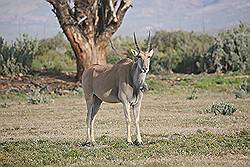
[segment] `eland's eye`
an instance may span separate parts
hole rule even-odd
[[[139,54],[137,57],[138,58],[142,58]]]

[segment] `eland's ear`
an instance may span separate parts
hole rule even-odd
[[[137,51],[133,49],[130,50],[133,55],[134,56],[138,56],[138,51]]]
[[[148,53],[148,57],[151,58],[152,57],[154,52],[152,48]]]

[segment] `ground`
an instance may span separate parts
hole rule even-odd
[[[75,96],[71,95],[59,97],[47,104],[31,105],[25,100],[7,100],[0,110],[0,165],[14,165],[18,166],[37,165],[53,165],[57,166],[66,165],[102,165],[145,166],[249,166],[249,148],[250,144],[249,127],[250,105],[249,107],[250,98],[240,98],[236,99],[232,92],[222,91],[198,90],[196,94],[197,98],[192,100],[188,100],[191,91],[186,88],[178,87],[178,90],[174,89],[168,89],[161,92],[155,92],[162,89],[156,87],[155,90],[151,90],[146,93],[143,100],[141,115],[141,130],[144,146],[131,146],[126,144],[126,126],[121,104],[113,104],[103,103],[97,115],[95,126],[95,132],[98,145],[92,148],[82,146],[86,137],[85,131],[86,125],[86,104],[83,96]],[[219,101],[226,101],[234,104],[239,110],[232,115],[228,116],[204,112],[211,104]],[[133,135],[135,131],[133,126],[133,131]]]

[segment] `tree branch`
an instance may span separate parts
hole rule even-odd
[[[47,2],[49,2],[53,7],[52,11],[54,12],[57,17],[59,21],[61,27],[64,28],[64,26],[71,25],[72,25],[77,21],[74,19],[74,15],[73,17],[72,12],[68,3],[67,0],[47,0]]]
[[[108,43],[108,42],[111,37],[118,29],[122,23],[124,17],[128,9],[131,7],[132,3],[133,0],[121,0],[120,6],[119,6],[116,14],[117,18],[117,20],[116,22],[111,20],[108,21],[110,22],[102,33],[97,37],[96,41],[97,43],[101,42],[105,42]]]
[[[72,15],[73,12],[72,12],[67,0],[47,0],[53,7],[52,11],[55,13],[61,27],[69,41],[71,41],[71,45],[73,40],[74,41],[77,43],[81,43],[77,41],[79,41],[83,40],[84,41],[87,43],[87,38],[83,35],[79,35],[80,30],[79,26],[76,25],[77,23],[76,19],[75,21],[75,16]],[[82,52],[84,50],[82,47],[84,46],[78,46],[78,50],[79,48]]]
[[[82,18],[86,18],[80,28],[82,32],[84,32],[85,37],[92,38],[93,38],[95,30],[95,22],[96,16],[97,4],[98,0],[75,0],[74,4],[75,6],[75,16],[78,21],[82,19]]]

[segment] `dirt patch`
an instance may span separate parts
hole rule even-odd
[[[147,94],[143,100],[141,115],[141,131],[145,134],[164,134],[185,133],[183,134],[193,133],[200,130],[210,131],[216,133],[232,133],[249,127],[249,99],[235,99],[230,95],[221,93],[217,94],[210,94],[204,93],[199,95],[199,98],[195,100],[186,100],[187,95],[177,96],[171,95],[163,96]],[[86,105],[83,97],[63,97],[55,99],[55,102],[51,104],[32,105],[25,102],[19,103],[14,102],[7,108],[0,108],[0,131],[1,141],[39,138],[40,139],[85,139],[85,133]],[[117,137],[125,137],[125,122],[121,104],[113,104],[103,103],[97,115],[95,126],[97,138],[104,134]],[[222,101],[222,100],[234,103],[242,111],[239,111],[230,116],[222,116],[211,114],[203,114],[200,112],[213,102]]]
[[[27,93],[33,91],[34,89],[38,89],[42,92],[45,93],[49,93],[55,91],[69,90],[73,90],[75,88],[80,86],[80,82],[76,82],[75,77],[75,73],[68,73],[70,72],[64,73],[54,73],[43,71],[45,72],[36,72],[32,75],[28,75],[22,76],[24,75],[18,76],[0,76],[0,95],[2,94],[17,93]]]

